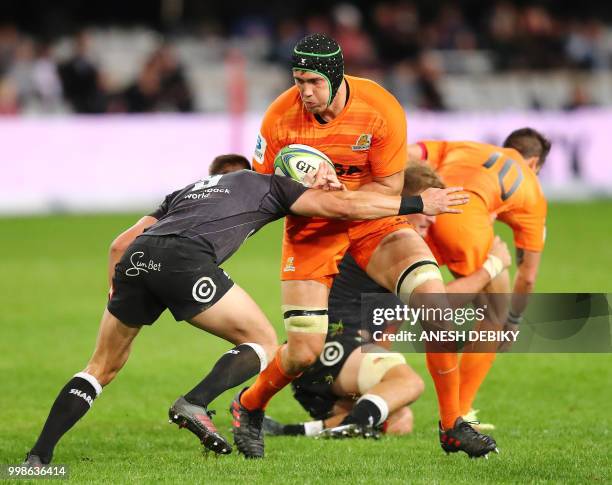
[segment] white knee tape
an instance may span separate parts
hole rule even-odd
[[[324,309],[290,305],[282,305],[285,328],[287,332],[316,333],[326,334],[328,327],[328,310]]]
[[[85,372],[80,372],[76,374],[72,377],[78,377],[83,379],[89,382],[94,388],[96,392],[96,396],[100,395],[102,391],[102,387],[96,378],[92,375]]]
[[[439,268],[436,262],[431,260],[422,260],[413,264],[401,273],[396,285],[396,294],[401,298],[404,303],[408,303],[412,292],[419,286],[429,280],[436,280],[443,281]]]
[[[389,369],[402,364],[406,364],[405,358],[402,354],[390,352],[369,352],[365,353],[359,368],[357,381],[358,389],[361,394],[365,394],[373,387],[380,382]]]
[[[268,361],[266,353],[263,347],[260,345],[256,343],[246,343],[242,344],[250,347],[255,351],[258,356],[260,360],[260,372],[264,372],[262,371],[267,367],[268,363]]]

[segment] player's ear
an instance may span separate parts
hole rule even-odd
[[[532,156],[534,157],[530,157],[525,160],[530,168],[535,172],[537,173],[541,167],[540,168],[539,162],[540,158],[537,156]]]

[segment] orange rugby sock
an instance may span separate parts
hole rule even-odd
[[[467,414],[472,407],[473,402],[480,387],[487,375],[496,357],[496,353],[492,352],[482,353],[464,353],[461,358],[460,365],[460,387],[459,391],[460,409],[461,415]]]
[[[438,400],[441,424],[444,429],[448,429],[453,427],[456,419],[461,415],[459,411],[459,394],[460,380],[458,364],[458,355],[455,353],[426,353],[427,366],[435,385]]]
[[[291,376],[285,373],[282,367],[281,360],[281,351],[283,346],[275,353],[275,357],[265,370],[259,374],[254,384],[247,389],[240,397],[240,403],[250,411],[257,409],[265,409],[268,403],[273,396],[298,376]]]

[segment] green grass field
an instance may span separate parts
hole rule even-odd
[[[228,344],[165,316],[152,327],[141,331],[125,369],[96,402],[91,412],[65,437],[56,450],[55,463],[69,464],[72,482],[299,483],[361,483],[365,482],[410,483],[611,483],[612,355],[500,355],[476,402],[483,418],[498,424],[494,435],[502,452],[488,460],[469,460],[463,453],[446,457],[437,444],[435,394],[421,355],[409,355],[409,361],[427,381],[426,393],[413,407],[416,419],[415,434],[403,438],[384,438],[377,442],[358,440],[327,442],[301,438],[268,438],[265,461],[247,461],[235,454],[225,457],[203,457],[193,435],[167,423],[167,407],[201,378]],[[98,323],[106,298],[106,260],[108,244],[116,234],[136,220],[136,215],[0,218],[0,326],[2,333],[0,340],[0,464],[19,463],[36,438],[59,388],[86,363],[93,349]],[[612,248],[611,244],[612,200],[581,204],[551,204],[548,228],[548,240],[537,290],[551,292],[588,291],[611,292]],[[278,278],[281,225],[277,222],[253,238],[224,268],[256,299],[278,329],[280,297]],[[298,420],[306,417],[286,389],[270,404],[269,413],[280,420]],[[212,404],[218,411],[217,423],[223,432],[229,429],[228,405],[232,394],[228,392]]]

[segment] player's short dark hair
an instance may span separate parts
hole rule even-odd
[[[506,139],[503,145],[506,148],[512,148],[516,150],[525,158],[538,157],[537,167],[540,168],[544,163],[551,148],[551,142],[546,137],[536,130],[528,127],[514,130]]]
[[[209,175],[218,175],[240,170],[244,169],[251,170],[251,164],[244,156],[236,154],[223,154],[225,155],[220,155],[214,158],[209,168]]]
[[[427,165],[415,164],[405,169],[404,174],[404,182],[403,195],[408,196],[414,196],[418,195],[425,190],[429,188],[445,188],[444,184],[436,173]]]

